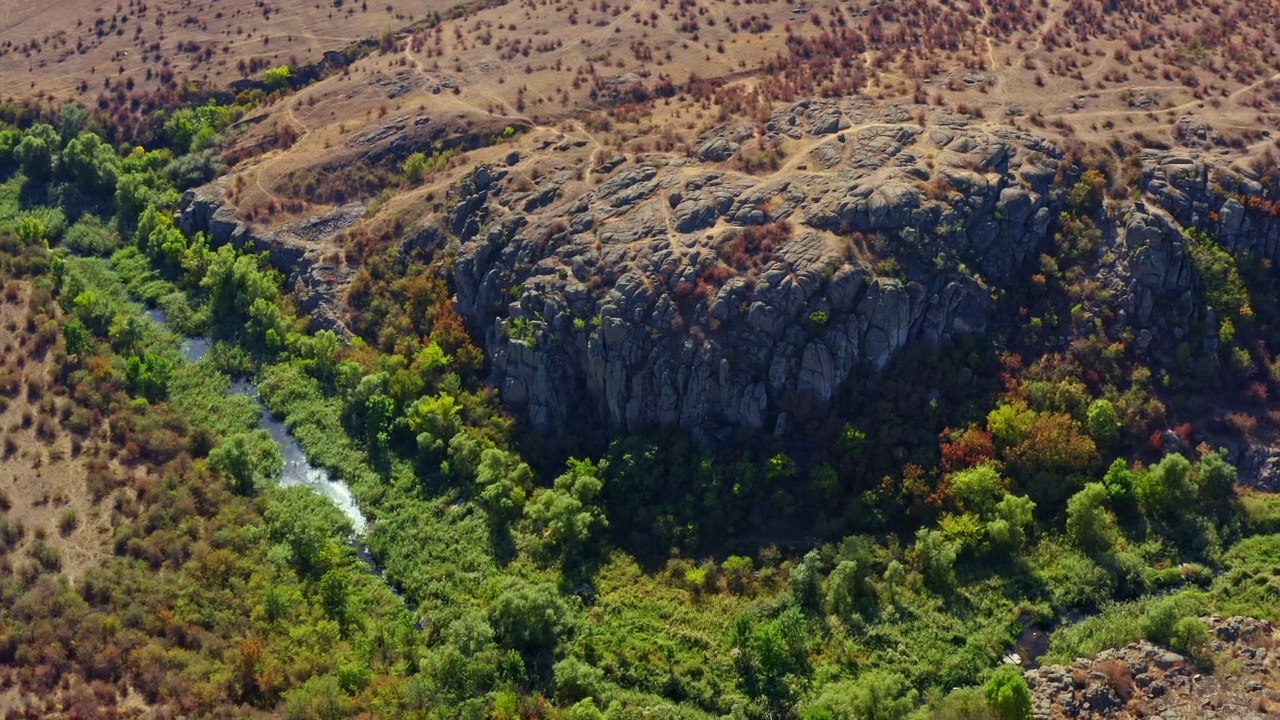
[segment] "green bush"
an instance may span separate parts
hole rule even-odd
[[[121,239],[115,229],[94,215],[86,214],[68,228],[63,243],[74,252],[82,255],[104,257],[109,256],[120,248]]]
[[[553,669],[555,696],[558,701],[567,705],[591,698],[608,702],[604,695],[605,686],[603,672],[597,668],[574,658],[567,658],[555,664]]]
[[[1016,666],[1006,664],[999,667],[985,684],[983,688],[984,696],[989,707],[995,710],[1000,720],[1029,720],[1033,714],[1033,698],[1027,683],[1020,668]]]
[[[913,717],[924,718],[931,720],[999,720],[999,716],[988,704],[982,687],[967,687],[953,690],[941,699],[936,701]]]
[[[570,628],[568,607],[553,587],[516,583],[500,594],[493,602],[490,613],[490,620],[499,641],[504,646],[529,655],[549,654],[553,652],[561,638]]]
[[[1096,554],[1108,551],[1115,545],[1118,535],[1115,519],[1111,512],[1107,509],[1108,491],[1102,483],[1090,483],[1068,500],[1066,526],[1068,535],[1076,545],[1087,552]]]
[[[1032,560],[1036,577],[1045,585],[1054,607],[1060,610],[1073,609],[1089,609],[1102,606],[1113,597],[1114,581],[1108,571],[1094,560],[1056,540],[1045,540],[1037,547]]]
[[[906,717],[916,706],[917,692],[909,687],[904,677],[898,674],[881,670],[872,670],[864,673],[853,681],[839,681],[823,687],[816,699],[804,714],[805,720],[817,720],[821,718],[835,718],[853,720],[899,720]]]
[[[224,440],[209,453],[209,465],[232,479],[237,492],[244,494],[253,494],[257,488],[264,487],[278,480],[282,470],[282,459],[279,446],[266,430],[256,429],[251,431],[234,434]]]

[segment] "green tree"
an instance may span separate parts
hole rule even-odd
[[[285,720],[340,720],[349,716],[351,711],[351,702],[340,686],[337,678],[331,675],[312,677],[293,690],[285,693],[284,713]]]
[[[1200,499],[1211,505],[1219,505],[1232,497],[1237,479],[1237,469],[1226,460],[1225,450],[1219,450],[1204,455],[1197,464],[1195,470]]]
[[[920,528],[916,534],[915,553],[920,570],[927,582],[938,592],[947,592],[954,585],[955,577],[954,566],[958,553],[958,548],[954,542],[948,539],[943,531],[927,528]]]
[[[567,471],[556,479],[552,488],[540,488],[526,506],[526,514],[535,524],[545,542],[562,553],[567,558],[579,558],[591,548],[591,543],[609,524],[597,501],[603,488],[602,466],[589,461],[569,458]]]
[[[281,321],[279,289],[275,272],[262,267],[263,259],[258,256],[238,253],[231,244],[226,244],[211,253],[207,270],[200,285],[209,292],[210,316],[216,319],[218,332],[224,335],[247,337],[260,343],[267,343],[267,330],[275,330],[278,336]]]
[[[889,560],[881,579],[883,592],[886,600],[892,606],[896,606],[899,602],[901,591],[907,587],[909,576],[906,566],[896,560]]]
[[[1006,664],[999,667],[983,686],[984,695],[988,705],[996,712],[1001,720],[1030,720],[1033,716],[1033,698],[1028,685],[1020,669],[1016,666]]]
[[[31,245],[46,242],[47,240],[48,229],[44,222],[37,217],[30,215],[23,215],[18,225],[17,232],[18,237],[26,244]]]
[[[1104,485],[1100,483],[1088,483],[1068,501],[1066,525],[1068,535],[1077,546],[1089,553],[1103,553],[1109,551],[1115,544],[1117,537],[1116,519],[1107,507],[1108,494]]]
[[[108,331],[108,335],[113,350],[117,353],[123,355],[128,355],[139,349],[147,335],[148,323],[143,317],[132,313],[122,313],[114,318]]]
[[[345,627],[348,621],[348,601],[350,593],[350,579],[347,570],[338,566],[325,572],[318,584],[318,588],[322,606],[329,617],[338,623],[340,627]]]
[[[1091,213],[1100,206],[1107,183],[1106,176],[1097,170],[1092,169],[1084,171],[1079,181],[1070,189],[1068,200],[1072,207],[1078,211],[1085,213]]]
[[[343,347],[343,342],[337,334],[330,330],[325,329],[317,332],[313,335],[304,335],[297,341],[297,350],[299,355],[305,361],[309,371],[316,378],[324,382],[329,382],[333,380],[339,356]]]
[[[194,110],[190,108],[182,108],[172,113],[163,126],[163,134],[176,155],[182,155],[189,151],[193,140],[200,128],[199,120]]]
[[[1006,494],[995,508],[995,518],[987,523],[987,533],[993,544],[1010,552],[1016,552],[1022,549],[1026,541],[1028,529],[1033,526],[1035,504],[1029,497]]]
[[[476,611],[467,611],[449,625],[445,633],[447,641],[466,655],[473,656],[487,652],[495,647],[494,632],[486,616]]]
[[[827,578],[827,590],[825,600],[825,609],[827,613],[846,618],[868,609],[868,601],[872,596],[872,588],[866,577],[866,572],[856,560],[844,560],[838,563]]]
[[[494,525],[504,527],[521,515],[526,501],[526,487],[531,484],[533,475],[531,468],[506,451],[491,447],[481,451],[480,461],[476,470],[475,481],[481,488],[480,497]]]
[[[556,663],[553,669],[555,698],[561,703],[566,705],[590,698],[600,698],[604,690],[604,673],[599,669],[578,659],[570,657]]]
[[[396,415],[396,407],[392,398],[384,394],[378,393],[368,398],[364,403],[365,433],[366,444],[368,448],[381,451],[386,448],[390,440],[391,427]]]
[[[254,493],[256,489],[277,481],[282,471],[283,462],[279,446],[266,430],[256,429],[234,434],[224,440],[209,453],[209,465],[231,478],[237,492],[247,495]]]
[[[134,355],[127,358],[125,372],[126,379],[132,389],[154,403],[166,397],[173,372],[173,361],[167,356],[148,351],[141,355]]]
[[[990,464],[981,464],[951,474],[947,479],[952,493],[965,509],[984,517],[989,516],[1004,493],[1006,482]]]
[[[1114,507],[1121,510],[1132,507],[1135,500],[1134,493],[1135,476],[1128,463],[1124,458],[1116,458],[1105,474],[1102,482]]]
[[[741,593],[745,590],[751,574],[755,570],[754,562],[750,557],[735,555],[729,555],[722,563],[721,568],[732,591]]]
[[[789,582],[792,593],[800,607],[810,610],[817,610],[818,606],[822,575],[822,563],[820,555],[816,550],[810,550],[790,572]]]
[[[89,115],[88,111],[75,103],[67,102],[61,108],[59,114],[59,133],[61,144],[65,146],[84,131]]]
[[[290,67],[286,65],[269,68],[264,74],[264,83],[272,90],[281,90],[287,88],[292,78],[292,72]]]
[[[593,698],[584,698],[562,712],[560,716],[564,720],[605,720],[606,715],[599,710],[596,706]]]
[[[1026,439],[1032,423],[1035,419],[1036,413],[1028,408],[1025,402],[1016,401],[1012,403],[1001,404],[989,413],[987,419],[987,429],[991,433],[997,448],[1003,450],[1021,443]]]
[[[424,179],[427,162],[427,157],[425,153],[419,151],[411,154],[404,162],[402,168],[407,180],[414,184],[420,183]]]
[[[147,208],[158,202],[158,198],[147,175],[139,173],[126,173],[118,175],[114,197],[116,212],[123,232],[134,228]]]
[[[1110,447],[1117,439],[1122,425],[1114,406],[1109,400],[1102,398],[1094,401],[1090,404],[1086,413],[1086,428],[1091,438],[1101,447]]]
[[[74,296],[72,306],[77,317],[95,336],[106,336],[116,315],[114,303],[98,295],[92,291],[87,290]]]
[[[70,355],[80,356],[83,361],[92,351],[92,337],[84,324],[77,318],[71,318],[65,322],[62,327],[66,352]]]
[[[766,466],[766,476],[772,480],[788,480],[794,478],[798,471],[797,462],[785,453],[779,453],[769,459]]]
[[[14,155],[25,175],[33,180],[41,182],[49,180],[53,174],[55,154],[59,145],[59,138],[56,130],[48,124],[40,123],[33,126],[26,131],[22,139],[14,149]]]
[[[500,643],[504,646],[530,656],[553,653],[561,637],[570,629],[569,608],[551,585],[518,583],[509,587],[496,598],[490,608],[490,622]]]
[[[425,456],[432,457],[442,453],[451,439],[463,427],[460,416],[461,406],[453,396],[447,393],[442,392],[435,395],[420,398],[406,409],[405,418],[410,430],[416,434],[419,449]]]
[[[1135,478],[1134,489],[1136,498],[1144,513],[1151,515],[1175,516],[1194,512],[1197,491],[1192,478],[1192,466],[1184,456],[1176,453],[1170,453],[1154,466]]]
[[[59,164],[59,173],[87,194],[107,197],[116,191],[119,175],[119,159],[114,150],[93,133],[84,133],[75,137],[68,142],[62,153]]]
[[[16,162],[15,151],[16,147],[22,140],[23,136],[21,131],[14,129],[0,129],[0,166],[6,166]]]
[[[806,714],[805,718],[817,718],[825,716],[811,714],[817,711],[826,711],[832,717],[851,720],[901,720],[914,710],[918,696],[902,675],[884,670],[872,670],[863,673],[854,681],[841,681],[829,684],[824,688]]]

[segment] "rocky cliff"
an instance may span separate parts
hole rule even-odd
[[[732,126],[707,136],[690,157],[616,158],[592,170],[602,181],[582,194],[562,193],[571,178],[551,176],[540,189],[512,195],[502,182],[507,171],[483,169],[456,189],[453,227],[462,238],[454,268],[460,309],[480,327],[506,401],[524,412],[535,427],[555,428],[592,411],[618,430],[673,425],[702,434],[733,425],[784,432],[790,421],[832,400],[856,367],[880,368],[909,341],[940,343],[960,334],[987,330],[992,292],[1021,280],[1029,259],[1035,260],[1080,171],[1063,150],[1035,136],[1009,129],[979,130],[965,120],[933,115],[924,129],[902,110],[871,112],[852,102],[804,102],[773,115],[760,139]],[[1240,172],[1168,153],[1144,153],[1138,160],[1140,189],[1150,201],[1117,204],[1105,213],[1102,252],[1113,261],[1105,280],[1124,324],[1133,327],[1140,349],[1168,348],[1208,320],[1182,230],[1195,226],[1221,235],[1230,250],[1275,258],[1280,223],[1265,212],[1246,210],[1242,198],[1262,196],[1262,185]],[[775,171],[756,176],[733,169],[743,157],[771,145],[781,136],[804,143],[806,150]]]
[[[745,427],[777,433],[835,399],[857,368],[880,369],[908,342],[941,343],[989,328],[993,295],[1029,274],[1081,172],[1077,154],[1031,134],[919,107],[876,109],[856,100],[802,102],[776,112],[764,125],[726,124],[705,135],[687,155],[660,153],[607,157],[580,142],[539,149],[565,158],[529,182],[521,153],[511,152],[505,162],[476,167],[449,190],[447,201],[405,240],[405,248],[450,252],[458,307],[479,332],[505,402],[539,429],[566,428],[594,418],[619,431],[676,426],[706,439],[727,428]],[[1280,225],[1272,206],[1249,201],[1267,195],[1266,180],[1253,172],[1180,151],[1145,151],[1132,160],[1133,201],[1113,201],[1099,213],[1101,282],[1113,300],[1114,334],[1131,327],[1138,350],[1153,353],[1186,341],[1217,342],[1183,230],[1194,227],[1215,234],[1228,250],[1280,261]],[[342,282],[341,270],[317,256],[315,238],[351,223],[359,209],[353,207],[257,238],[311,300],[306,306],[330,326],[340,323],[331,303]],[[189,195],[182,218],[183,229],[209,231],[217,240],[244,241],[246,233],[208,188]]]

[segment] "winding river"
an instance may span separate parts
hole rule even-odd
[[[283,422],[274,417],[262,402],[256,386],[247,380],[237,380],[231,386],[231,392],[252,398],[259,406],[259,427],[268,431],[279,447],[283,461],[280,485],[285,486],[303,485],[310,488],[332,502],[351,522],[354,532],[352,543],[363,560],[374,566],[361,540],[369,524],[345,483],[331,478],[326,470],[313,466],[307,459],[297,439],[290,434]],[[212,348],[212,339],[204,337],[188,337],[183,339],[181,350],[184,358],[193,363],[202,360]],[[162,327],[172,329],[162,311],[158,309],[148,309],[147,316]]]

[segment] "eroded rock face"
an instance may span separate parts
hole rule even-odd
[[[509,197],[501,182],[466,182],[454,200],[468,218],[483,217],[485,229],[463,232],[454,267],[460,310],[483,330],[494,376],[507,401],[538,428],[552,430],[597,417],[618,431],[677,426],[704,437],[733,425],[782,432],[792,421],[831,402],[857,367],[880,369],[909,342],[939,343],[987,329],[992,290],[1016,281],[1039,253],[1079,169],[1061,170],[1062,152],[1042,139],[1009,128],[986,131],[943,117],[932,117],[927,131],[897,109],[872,112],[854,101],[803,102],[773,114],[762,141],[741,127],[724,126],[705,135],[690,158],[619,158],[593,169],[603,180],[581,195],[547,200],[547,188],[567,187],[569,175],[545,178],[543,189]],[[1240,249],[1276,254],[1276,224],[1247,210],[1229,193],[1250,191],[1247,177],[1154,152],[1142,158],[1153,207],[1134,203],[1102,229],[1104,247],[1115,259],[1102,281],[1117,295],[1120,318],[1142,334],[1141,347],[1153,352],[1181,341],[1192,329],[1214,325],[1197,299],[1198,282],[1183,233],[1185,226],[1220,231]],[[810,149],[775,173],[755,177],[729,169],[736,153],[748,153],[782,136],[807,141]],[[739,234],[783,224],[792,235],[775,250],[741,258],[731,245]],[[898,257],[909,270],[905,275],[875,271],[874,258]]]
[[[582,426],[583,420],[621,431],[678,426],[705,440],[736,426],[778,433],[837,399],[855,369],[881,370],[908,342],[941,343],[989,328],[993,295],[1026,281],[1080,173],[1051,142],[1010,128],[983,129],[933,110],[923,126],[904,108],[873,109],[857,100],[804,101],[774,112],[760,138],[748,127],[726,123],[700,138],[686,157],[663,155],[602,158],[581,149],[585,142],[544,141],[543,153],[566,158],[531,185],[514,181],[526,159],[519,153],[496,165],[477,167],[450,190],[443,214],[427,218],[405,241],[405,250],[449,248],[458,308],[479,332],[504,401],[542,431]],[[1099,214],[1099,283],[1114,299],[1113,341],[1131,329],[1137,350],[1158,357],[1183,342],[1214,344],[1218,322],[1206,307],[1185,232],[1190,227],[1212,232],[1230,250],[1280,262],[1280,221],[1248,204],[1265,190],[1256,176],[1167,152],[1146,152],[1139,157],[1141,198]],[[340,325],[335,301],[345,276],[321,260],[318,239],[354,217],[341,211],[253,238],[304,292],[304,305],[326,326]],[[217,242],[245,242],[249,233],[220,202],[216,185],[188,195],[181,227],[209,232]],[[755,175],[738,170],[744,158],[785,139],[802,145],[776,169]]]
[[[465,228],[454,265],[460,311],[484,330],[494,378],[508,403],[525,412],[533,426],[551,430],[594,415],[620,431],[677,426],[704,437],[732,426],[783,432],[791,422],[832,402],[856,368],[880,369],[909,341],[940,343],[987,328],[991,290],[985,283],[1017,269],[1049,229],[1048,188],[1025,182],[1021,173],[1037,162],[1051,163],[1055,148],[1014,131],[975,135],[961,127],[931,134],[897,116],[866,115],[855,104],[806,102],[776,113],[768,126],[789,136],[816,140],[811,150],[784,171],[760,177],[729,171],[722,162],[753,142],[734,126],[708,133],[691,159],[637,159],[594,168],[605,177],[593,190],[543,203],[548,188],[567,184],[555,175],[544,179],[543,190],[507,198],[500,182],[466,181],[452,197],[459,218],[486,217],[485,230]],[[890,253],[947,254],[938,272],[886,275],[859,258],[856,243],[878,243]],[[743,254],[732,245],[743,230],[770,233],[785,224],[787,237],[772,250]],[[945,165],[934,188],[922,181],[918,157],[936,153]],[[960,257],[970,259],[980,273],[957,271]]]

